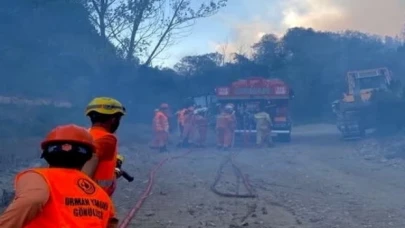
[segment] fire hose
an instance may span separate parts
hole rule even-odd
[[[240,168],[236,165],[234,160],[235,160],[237,153],[233,152],[230,152],[229,154],[221,164],[217,172],[216,178],[210,188],[212,192],[213,192],[218,195],[223,197],[244,198],[256,198],[257,196],[254,192],[253,188],[252,188],[248,178],[241,172]],[[241,179],[245,187],[248,192],[248,194],[239,194],[238,192],[235,194],[230,193],[226,193],[219,191],[216,187],[220,180],[224,169],[229,162],[231,165],[238,182],[238,189],[239,187],[239,183],[240,179]],[[243,119],[243,127],[245,128],[244,133],[244,142],[245,146],[247,144],[246,129],[246,121],[244,117]],[[232,147],[234,147],[235,139],[235,131],[234,134],[232,138]],[[236,190],[239,191],[239,189]]]
[[[129,227],[129,224],[136,214],[141,208],[144,202],[149,196],[151,192],[154,182],[155,176],[158,170],[168,161],[184,157],[191,153],[191,150],[189,150],[184,153],[177,156],[170,157],[166,158],[161,161],[151,170],[149,174],[148,183],[146,188],[139,199],[125,217],[122,222],[119,226],[119,228],[125,228]]]
[[[221,164],[217,172],[217,175],[213,183],[210,188],[212,192],[213,192],[218,195],[223,197],[244,198],[256,198],[257,196],[251,186],[248,178],[244,175],[243,174],[237,165],[235,164],[234,159],[235,158],[237,154],[231,152]],[[224,169],[228,163],[231,163],[234,173],[238,179],[239,181],[239,177],[241,179],[245,187],[248,192],[248,194],[240,194],[236,193],[236,194],[222,192],[217,189],[216,187],[222,175]]]

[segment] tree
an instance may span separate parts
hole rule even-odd
[[[184,57],[175,67],[177,72],[182,75],[187,75],[189,94],[200,92],[211,92],[216,86],[227,85],[235,80],[252,76],[279,78],[287,82],[294,91],[296,95],[292,105],[293,116],[296,121],[309,121],[318,120],[326,115],[332,116],[330,105],[332,101],[339,99],[347,86],[345,79],[346,71],[386,66],[394,71],[396,77],[404,79],[405,71],[404,62],[405,48],[389,38],[376,36],[354,31],[348,31],[336,33],[316,31],[312,29],[292,28],[283,36],[279,38],[271,34],[266,35],[257,43],[252,46],[252,56],[234,53],[232,61],[222,64],[216,63],[215,53]]]
[[[259,42],[254,44],[252,47],[253,51],[254,51],[253,55],[253,59],[257,62],[263,64],[267,64],[270,62],[269,61],[273,60],[277,57],[278,51],[277,49],[279,45],[279,40],[276,35],[270,34],[268,34],[263,36]]]
[[[187,76],[194,76],[203,73],[209,69],[215,68],[220,66],[221,65],[223,60],[223,56],[220,54],[216,52],[217,53],[210,53],[202,55],[194,56],[187,56],[182,58],[179,63],[177,63],[174,67],[174,68],[180,75]]]
[[[110,39],[113,35],[119,31],[123,31],[125,28],[123,19],[122,15],[123,11],[123,7],[125,4],[124,0],[82,0],[84,4],[90,13],[90,19],[94,26],[99,30],[100,36],[106,40]]]
[[[196,6],[189,0],[125,0],[88,0],[87,4],[92,14],[94,23],[99,29],[101,36],[109,38],[115,43],[122,54],[129,62],[136,56],[142,56],[145,60],[143,65],[147,66],[151,65],[152,61],[163,52],[166,48],[177,43],[180,39],[189,34],[192,27],[197,20],[214,15],[220,9],[226,6],[227,0],[211,0],[207,3],[203,3]]]

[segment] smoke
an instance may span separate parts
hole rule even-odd
[[[224,46],[227,53],[240,52],[242,46],[246,53],[251,45],[259,40],[263,34],[270,33],[281,35],[289,28],[294,27],[311,27],[317,30],[335,31],[352,30],[358,30],[364,32],[373,34],[395,36],[400,35],[405,21],[405,0],[277,0],[276,2],[268,0],[240,0],[243,1],[249,1],[251,5],[260,4],[262,9],[272,9],[270,10],[264,10],[250,20],[248,19],[232,21],[229,25],[232,29],[229,39],[226,42],[216,43],[215,47],[217,51],[224,52]],[[277,14],[279,20],[269,19],[269,14]]]
[[[223,42],[219,43],[214,43],[212,44],[216,50],[222,54],[226,55],[228,60],[230,59],[230,54],[235,53],[249,55],[251,54],[251,48],[252,44],[253,44],[261,39],[261,37],[267,33],[274,33],[279,30],[270,24],[264,21],[256,20],[255,21],[245,22],[238,23],[233,26],[232,31],[228,39]],[[282,33],[277,33],[280,35]]]
[[[286,28],[298,26],[308,27],[312,27],[316,29],[323,30],[339,31],[348,29],[355,30],[381,35],[387,35],[394,36],[400,34],[401,30],[405,21],[405,1],[401,0],[339,0],[284,0],[283,23]]]

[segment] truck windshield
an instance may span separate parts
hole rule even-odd
[[[372,77],[362,78],[359,79],[359,88],[362,89],[367,89],[382,88],[386,86],[386,84],[385,77],[381,75],[381,76]]]

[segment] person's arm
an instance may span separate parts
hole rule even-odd
[[[87,175],[91,178],[93,179],[98,165],[99,161],[98,155],[95,153],[93,153],[92,157],[86,162],[84,166],[83,166],[81,171]]]
[[[258,113],[257,113],[253,115],[255,123],[257,123],[259,118],[258,114],[259,115]]]
[[[117,141],[116,137],[113,135],[107,135],[105,136],[100,138],[94,141],[94,144],[96,148],[96,152],[95,152],[90,160],[86,162],[87,163],[83,166],[82,171],[90,177],[93,178],[98,166],[99,161],[106,160],[112,160],[116,149]]]
[[[270,116],[267,112],[266,118],[269,124],[272,125],[272,121]]]
[[[24,227],[27,223],[34,219],[38,214],[40,214],[44,206],[47,202],[50,196],[49,188],[46,182],[41,175],[34,172],[28,172],[22,175],[21,175],[16,184],[15,191],[15,197],[6,210],[0,216],[0,228],[20,228]]]
[[[229,116],[230,120],[230,126],[232,130],[235,130],[236,128],[236,116],[233,114]]]

